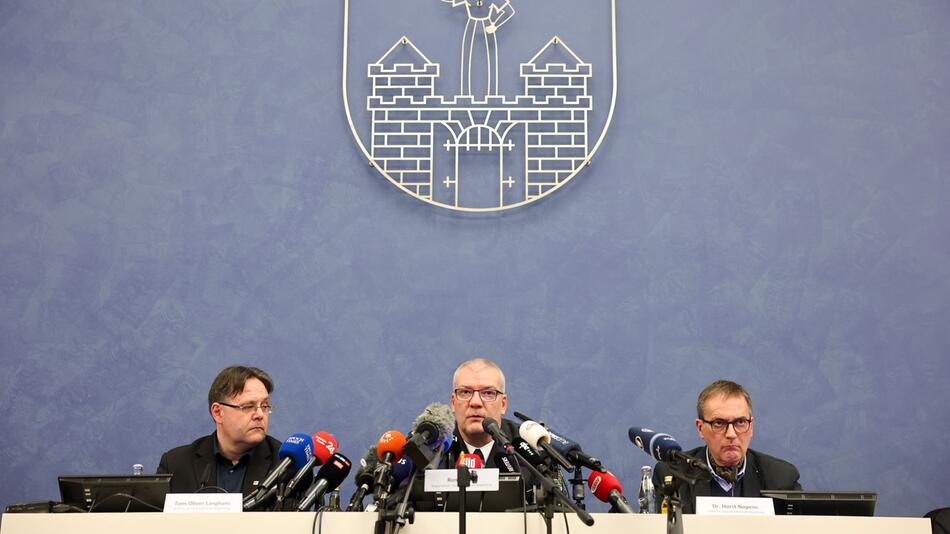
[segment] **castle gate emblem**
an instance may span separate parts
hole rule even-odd
[[[363,81],[349,75],[351,0],[344,0],[343,97],[346,114],[354,138],[371,166],[396,187],[420,200],[447,209],[472,212],[500,211],[523,206],[557,191],[590,164],[606,134],[615,108],[617,92],[616,0],[609,0],[609,20],[604,22],[603,35],[609,35],[610,67],[602,78],[595,78],[594,66],[555,32],[539,42],[531,55],[508,65],[507,34],[518,30],[518,22],[526,10],[517,11],[519,0],[442,0],[413,4],[418,11],[440,10],[437,20],[457,25],[456,40],[429,51],[415,39],[412,32],[420,29],[411,24],[402,29],[394,19],[392,23],[399,35],[371,61],[354,64],[353,72],[366,73]],[[598,131],[592,131],[592,118],[601,105],[591,90],[593,79],[610,88]],[[516,90],[505,94],[503,79],[507,71],[517,75]],[[367,89],[357,109],[350,82]],[[443,63],[457,70],[457,78],[444,76]]]

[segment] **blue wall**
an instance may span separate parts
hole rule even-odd
[[[511,408],[541,417],[604,459],[630,491],[646,458],[626,440],[628,426],[647,425],[668,430],[687,446],[699,443],[692,426],[695,395],[708,381],[729,376],[751,389],[757,418],[754,446],[797,463],[808,489],[876,489],[882,515],[918,515],[947,502],[950,315],[950,149],[950,3],[936,1],[736,2],[619,2],[621,92],[613,125],[593,165],[562,190],[535,204],[498,216],[463,216],[428,206],[399,192],[366,165],[346,126],[340,87],[343,2],[0,1],[0,326],[0,504],[56,497],[58,473],[125,472],[137,461],[154,471],[161,452],[212,430],[204,399],[215,372],[236,361],[269,369],[277,383],[272,435],[329,430],[353,459],[390,427],[405,429],[428,402],[448,399],[452,369],[463,359],[480,355],[497,360],[508,373]],[[606,1],[552,9],[549,2],[519,1],[517,15],[499,35],[513,55],[502,63],[505,91],[515,91],[516,62],[555,32],[598,69],[606,68]],[[403,33],[448,67],[456,58],[460,18],[436,1],[358,3],[363,28],[354,30],[353,51],[375,59]],[[607,78],[598,78],[602,114]]]

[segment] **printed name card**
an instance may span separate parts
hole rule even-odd
[[[173,494],[166,494],[164,505],[164,512],[169,513],[227,513],[242,512],[242,494],[238,493],[185,493]]]
[[[458,482],[458,472],[454,469],[434,469],[425,471],[424,488],[426,492],[455,492],[459,491]],[[499,487],[499,469],[495,468],[482,468],[473,470],[473,474],[477,475],[477,480],[472,480],[466,491],[498,491]]]
[[[714,497],[698,496],[696,499],[696,515],[743,515],[774,516],[774,506],[771,498],[735,497]]]

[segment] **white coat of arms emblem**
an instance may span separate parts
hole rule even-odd
[[[426,2],[387,2],[344,0],[343,57],[343,98],[346,115],[355,140],[371,166],[396,187],[418,199],[443,208],[471,212],[501,211],[523,206],[556,192],[589,165],[605,138],[617,101],[617,74],[616,0],[578,2],[560,12],[562,18],[547,17],[538,9],[557,10],[557,2],[529,0],[430,0]],[[585,51],[573,47],[543,20],[577,21],[586,17],[601,17],[602,54],[610,57],[599,78]],[[601,88],[603,103],[596,98],[594,87]],[[578,29],[569,22],[561,33]],[[515,61],[511,56],[520,52],[525,56]]]

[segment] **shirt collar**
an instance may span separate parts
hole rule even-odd
[[[729,482],[717,474],[713,471],[713,478],[725,492],[730,492],[733,488],[734,484]],[[740,469],[736,477],[736,483],[742,480],[743,477],[746,470],[747,462],[747,457],[743,457]],[[708,446],[705,451],[707,465],[711,466],[713,465],[710,458]]]
[[[216,432],[212,435],[213,453],[215,458],[219,463],[223,463],[230,466],[231,465],[240,466],[248,463],[255,449],[253,448],[241,456],[236,464],[232,464],[231,460],[223,456],[221,453],[217,443],[217,437]]]
[[[494,445],[494,440],[485,445],[481,447],[476,447],[468,443],[463,441],[469,454],[474,454],[475,449],[481,449],[484,458],[486,462],[492,450]]]

